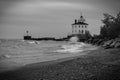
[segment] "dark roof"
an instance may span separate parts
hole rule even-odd
[[[74,25],[78,25],[80,24],[85,25],[89,25],[86,23],[82,22],[78,22],[76,23],[71,24]]]

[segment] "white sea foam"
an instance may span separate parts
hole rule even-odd
[[[75,37],[71,37],[69,41],[73,43],[79,42],[78,41],[78,37],[74,36]]]
[[[86,45],[83,43],[79,43],[81,44],[75,44],[63,45],[62,44],[61,49],[55,51],[57,52],[66,53],[67,52],[71,53],[75,53],[82,52],[83,51],[82,47]]]
[[[0,59],[10,58],[11,56],[7,54],[3,55],[2,56],[1,54]]]
[[[28,41],[29,44],[39,44],[39,42],[37,41]]]
[[[33,44],[36,42],[34,41],[28,41],[28,43]]]

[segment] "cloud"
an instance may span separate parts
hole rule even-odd
[[[94,9],[94,7],[93,6],[82,3],[77,3],[63,2],[43,2],[41,5],[42,7],[56,9]]]
[[[31,33],[42,32],[39,34],[34,34],[37,35],[43,35],[51,33],[51,34],[55,33],[55,35],[62,35],[62,33],[68,33],[65,31],[69,31],[71,28],[71,23],[74,23],[71,21],[74,21],[74,18],[78,16],[79,18],[79,14],[82,9],[83,13],[85,9],[87,11],[86,15],[92,17],[96,16],[95,17],[95,18],[99,16],[98,15],[96,12],[97,15],[93,14],[96,9],[98,11],[95,6],[89,3],[81,2],[81,0],[79,0],[79,2],[74,1],[73,3],[72,0],[53,0],[25,0],[13,2],[16,0],[6,0],[2,6],[4,13],[2,16],[2,25],[0,25],[0,26],[4,26],[0,29],[0,31],[3,35],[3,31],[5,35],[3,36],[5,36],[7,32],[9,35],[7,37],[11,36],[13,32],[15,34],[19,32],[20,34],[24,33],[24,26],[28,25],[28,27],[27,28],[31,30]],[[93,16],[90,15],[90,13],[91,11]],[[11,30],[16,30],[15,32]],[[92,23],[95,24],[95,21]]]
[[[87,4],[83,3],[77,3],[67,2],[53,1],[49,2],[51,1],[29,1],[31,2],[27,1],[26,2],[22,2],[24,3],[20,2],[15,4],[13,4],[13,6],[8,10],[7,11],[13,14],[14,13],[20,14],[18,13],[23,14],[36,14],[38,12],[39,14],[39,12],[44,14],[47,10],[48,13],[48,11],[55,10],[92,10],[96,8],[92,5]]]

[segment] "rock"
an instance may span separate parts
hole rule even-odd
[[[96,46],[97,44],[99,46],[103,41],[104,40],[100,39],[96,42]]]
[[[95,45],[98,41],[100,39],[93,39],[92,44]]]
[[[110,45],[111,48],[115,47],[115,46],[117,42],[115,39]]]
[[[116,38],[115,40],[119,42],[120,42],[120,38]]]
[[[120,42],[118,42],[115,44],[115,48],[120,48]]]
[[[112,48],[120,48],[120,38],[115,38],[117,39],[108,40],[110,41],[105,42],[103,46],[105,49]]]
[[[92,39],[89,39],[85,41],[88,43],[92,43]]]
[[[120,46],[120,38],[115,38],[117,39],[114,39],[112,44],[109,45],[114,48],[119,48]]]
[[[100,44],[101,45],[103,45],[105,42],[105,40],[102,40]]]
[[[107,49],[112,47],[110,46],[113,42],[113,40],[110,40],[106,42],[103,44],[103,45],[104,48]]]
[[[87,39],[87,43],[91,43],[91,40],[93,39],[89,39],[88,41]]]
[[[102,45],[105,49],[112,48],[120,48],[120,38],[112,39],[111,40],[105,39],[100,39],[92,38],[87,40],[84,42],[89,43],[94,45],[98,45],[98,46]]]

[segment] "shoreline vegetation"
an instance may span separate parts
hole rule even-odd
[[[85,55],[81,55],[78,57],[73,58],[71,59],[60,61],[58,60],[39,63],[30,64],[15,70],[0,73],[0,80],[120,80],[120,41],[120,13],[118,13],[116,17],[114,17],[108,14],[104,14],[104,20],[102,20],[103,24],[104,24],[101,28],[100,35],[95,35],[92,37],[90,37],[83,42],[91,44],[96,45],[101,47],[96,50],[91,51]]]
[[[94,45],[96,45],[104,47],[105,49],[112,48],[120,48],[120,11],[115,17],[109,14],[105,13],[104,15],[104,19],[102,20],[103,26],[101,26],[100,33],[100,35],[95,35],[91,38],[90,38],[84,42],[90,43]]]

